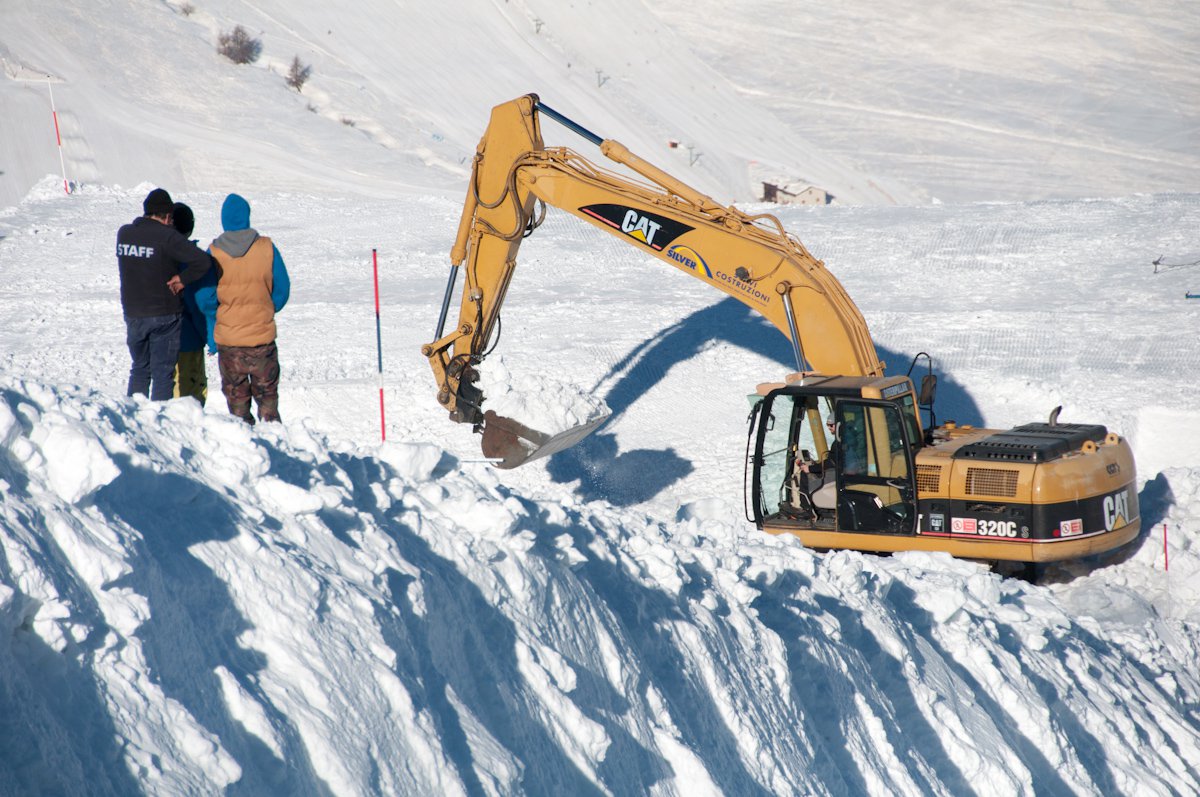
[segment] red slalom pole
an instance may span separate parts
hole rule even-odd
[[[62,172],[65,193],[69,195],[71,192],[65,169],[65,161],[64,157],[60,129],[53,94],[51,82],[48,77],[47,84],[49,93],[56,136],[57,146],[60,159],[60,165]]]
[[[383,372],[381,337],[380,306],[378,279],[377,249],[372,249],[374,280],[375,311],[377,346],[380,412],[381,426],[381,441],[386,441],[385,404],[384,399]]]
[[[1163,522],[1163,541],[1164,563],[1164,576],[1166,584],[1166,600],[1167,604],[1166,617],[1170,619],[1172,612],[1172,606],[1171,585],[1169,571],[1168,544],[1168,524]]]
[[[1164,560],[1164,570],[1169,572],[1168,534],[1167,524],[1163,523],[1163,538]]]

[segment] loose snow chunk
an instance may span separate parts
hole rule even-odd
[[[496,357],[480,369],[480,384],[486,398],[485,407],[504,417],[511,418],[532,429],[552,435],[587,423],[610,414],[610,410],[600,398],[581,392],[579,388],[541,375],[511,373],[501,358]]]
[[[163,416],[173,424],[196,426],[203,422],[203,407],[194,399],[190,397],[172,400],[164,403],[162,410]]]
[[[258,479],[255,485],[259,495],[291,513],[298,515],[315,513],[325,505],[321,498],[304,489],[269,475]]]
[[[690,795],[694,797],[720,797],[723,793],[714,781],[700,758],[671,734],[656,727],[653,731],[658,751],[666,760],[673,774],[674,793]]]
[[[443,451],[440,447],[426,443],[408,443],[386,442],[379,446],[378,457],[397,471],[398,475],[407,480],[421,482],[429,480],[443,455]]]
[[[51,489],[67,502],[74,504],[111,482],[119,475],[120,470],[110,457],[97,437],[85,428],[74,423],[56,423],[52,421],[35,427],[30,439],[40,448],[45,459],[46,479]]]
[[[555,546],[569,566],[573,567],[587,561],[587,557],[574,547],[574,539],[568,533],[564,533],[554,538]]]
[[[562,677],[568,686],[574,688],[574,673],[559,656],[551,657],[549,662],[554,672],[548,671],[534,649],[522,641],[518,641],[515,648],[519,670],[545,709],[543,720],[566,754],[592,782],[599,782],[594,765],[604,760],[612,741],[603,726],[589,718],[564,694],[557,679]],[[543,655],[550,649],[539,646]]]
[[[677,511],[676,518],[680,522],[689,520],[708,521],[726,520],[730,515],[730,506],[725,500],[718,498],[706,498],[681,505]]]
[[[915,594],[915,603],[928,612],[935,623],[941,624],[947,622],[967,606],[968,599],[967,595],[961,584],[950,580],[935,580],[931,578],[922,585],[922,589]]]
[[[735,604],[743,606],[749,606],[751,602],[760,596],[761,592],[744,581],[738,574],[728,569],[720,568],[715,571],[715,579],[725,597]]]
[[[259,739],[280,759],[284,758],[282,747],[261,705],[238,682],[231,672],[223,666],[218,666],[215,670],[221,689],[222,695],[232,717],[236,720],[250,733]]]
[[[16,417],[7,403],[0,401],[0,447],[7,447],[11,440],[15,439],[20,433],[20,427]]]
[[[207,418],[205,426],[213,435],[207,445],[213,450],[220,451],[222,455],[211,458],[206,471],[211,478],[225,486],[235,487],[267,474],[270,469],[270,458],[265,448],[254,444],[251,427],[235,418],[217,416]]]

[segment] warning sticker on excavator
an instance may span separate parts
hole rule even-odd
[[[1076,536],[1083,533],[1083,523],[1080,518],[1061,521],[1059,527],[1059,536],[1064,537]]]

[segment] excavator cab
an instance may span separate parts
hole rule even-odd
[[[756,525],[767,530],[794,533],[801,529],[872,534],[907,535],[917,533],[916,490],[914,457],[923,440],[911,385],[905,378],[808,378],[803,383],[771,388],[761,399],[753,412],[749,443],[752,448],[748,502]]]

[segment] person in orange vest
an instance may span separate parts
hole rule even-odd
[[[217,352],[222,388],[230,413],[253,425],[255,420],[251,410],[252,398],[257,407],[259,421],[280,422],[278,388],[280,373],[276,335],[275,314],[285,306],[290,294],[290,280],[282,257],[270,238],[260,235],[250,224],[250,205],[243,197],[231,193],[224,201],[221,213],[223,232],[208,248],[215,261],[216,285],[200,287],[196,294],[197,303],[209,320],[209,352]]]

